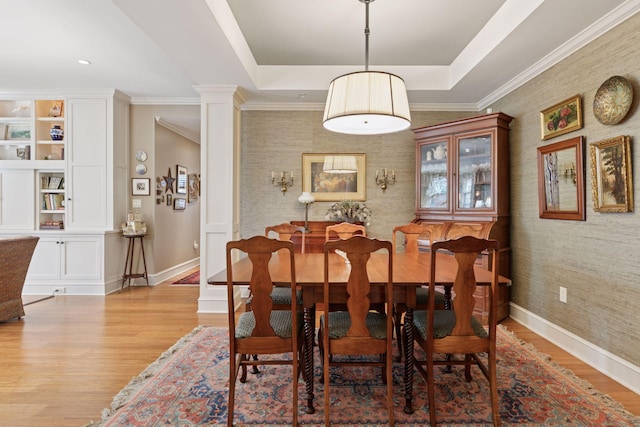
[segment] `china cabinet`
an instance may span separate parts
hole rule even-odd
[[[510,278],[510,243],[509,230],[510,224],[509,177],[509,127],[512,117],[502,113],[493,113],[441,124],[413,129],[416,143],[416,222],[431,223],[435,228],[430,238],[420,239],[426,251],[430,240],[457,238],[465,234],[498,240],[500,244],[500,274]],[[507,317],[509,310],[509,290],[505,286],[499,292],[499,319]],[[476,314],[484,318],[486,314],[487,296],[484,289],[479,289],[476,295]],[[487,267],[490,260],[480,259]]]

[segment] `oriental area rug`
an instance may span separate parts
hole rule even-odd
[[[228,329],[200,326],[183,338],[136,378],[114,399],[110,408],[103,411],[103,421],[90,426],[108,427],[141,426],[209,426],[226,424],[229,376]],[[640,418],[632,415],[611,398],[598,392],[591,386],[506,330],[499,326],[498,341],[498,376],[501,420],[504,426],[640,426]],[[385,386],[381,382],[380,369],[365,367],[332,367],[331,389],[332,403],[331,426],[386,426]],[[291,366],[261,366],[259,374],[248,374],[247,383],[236,383],[235,426],[282,426],[291,424]],[[436,409],[439,426],[491,426],[488,383],[477,368],[473,368],[473,380],[467,384],[461,367],[456,367],[449,374],[436,367]],[[416,372],[414,386],[414,414],[405,414],[402,409],[404,405],[402,366],[398,363],[394,368],[395,419],[397,426],[429,426],[426,384]],[[315,414],[306,414],[303,407],[305,402],[304,381],[299,382],[300,395],[299,424],[303,426],[319,426],[323,424],[323,385],[319,383],[321,372],[318,353],[316,348],[315,381]]]
[[[193,285],[198,285],[199,287],[200,281],[200,273],[199,269],[198,271],[183,277],[176,281],[170,284],[175,286],[182,285],[188,285],[186,286]]]

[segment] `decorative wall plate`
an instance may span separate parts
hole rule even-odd
[[[147,154],[145,151],[141,150],[139,151],[137,151],[135,157],[137,161],[142,162],[146,161],[147,159]]]
[[[593,105],[594,115],[599,122],[606,125],[614,125],[618,123],[625,117],[629,110],[632,103],[633,95],[633,88],[629,81],[623,77],[619,76],[613,76],[605,81],[596,92]]]
[[[140,175],[144,175],[147,171],[147,169],[146,165],[142,164],[138,164],[136,167],[136,173]]]

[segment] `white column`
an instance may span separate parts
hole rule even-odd
[[[239,235],[239,188],[240,146],[240,107],[244,99],[236,86],[199,86],[195,88],[201,96],[201,209],[200,240],[201,244],[200,263],[201,285],[198,312],[227,312],[226,288],[210,286],[205,282],[207,278],[225,268],[225,249],[227,241],[237,239]]]

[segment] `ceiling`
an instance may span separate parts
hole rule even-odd
[[[62,90],[92,88],[115,88],[130,96],[133,102],[161,104],[200,103],[196,86],[238,85],[246,96],[245,109],[270,108],[322,108],[329,81],[342,74],[364,69],[365,33],[365,4],[354,0],[0,0],[0,34],[1,40],[0,92]],[[640,0],[375,0],[370,6],[369,69],[395,73],[405,79],[412,109],[480,110],[640,10]],[[79,58],[90,60],[92,65],[79,65]]]

